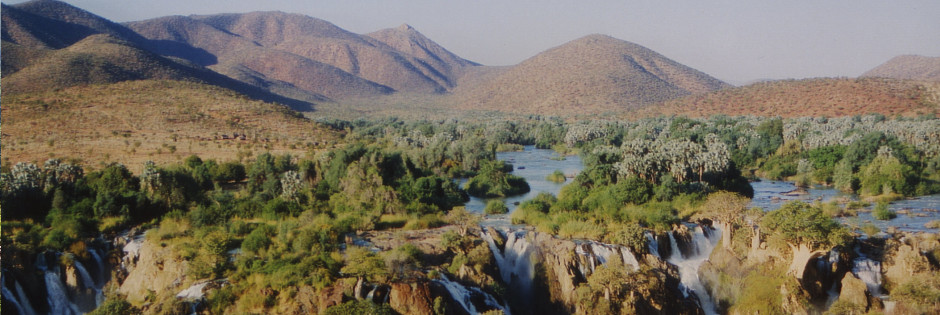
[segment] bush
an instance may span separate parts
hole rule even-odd
[[[564,173],[560,170],[555,170],[554,172],[546,177],[546,180],[557,183],[562,183],[566,181],[566,178]]]
[[[864,233],[870,237],[874,237],[875,235],[881,231],[882,230],[875,225],[871,223],[865,223],[861,228],[861,229]]]
[[[487,202],[485,209],[485,214],[504,214],[508,212],[508,209],[502,200],[498,199],[494,199]]]
[[[367,300],[352,300],[354,301],[349,301],[342,304],[333,306],[326,309],[324,314],[327,315],[365,314],[376,315],[391,315],[396,313],[389,304],[376,304]]]
[[[881,202],[874,209],[872,214],[875,219],[880,220],[889,220],[893,219],[897,216],[895,212],[890,210],[887,203]]]
[[[131,304],[125,300],[117,298],[111,298],[102,303],[99,307],[87,314],[92,315],[126,315],[139,314],[140,310],[135,307]]]

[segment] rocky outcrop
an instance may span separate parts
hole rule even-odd
[[[171,248],[161,246],[148,241],[142,241],[137,252],[136,262],[130,270],[127,276],[121,284],[118,290],[119,293],[127,296],[127,300],[138,303],[144,301],[149,291],[158,292],[178,292],[183,289],[181,285],[185,282],[189,263],[184,259],[174,254]]]
[[[859,308],[859,309],[868,310],[870,306],[869,300],[871,296],[868,292],[866,284],[861,280],[850,273],[845,275],[841,282],[841,291],[838,299],[835,303],[846,303],[851,306]]]
[[[434,299],[431,292],[429,282],[417,282],[415,283],[392,283],[389,295],[389,303],[392,308],[399,313],[407,315],[410,314],[434,314]]]

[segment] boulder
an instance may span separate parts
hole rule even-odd
[[[430,287],[428,282],[417,282],[415,283],[392,283],[389,295],[389,304],[394,310],[401,314],[434,314],[433,305],[434,301]]]

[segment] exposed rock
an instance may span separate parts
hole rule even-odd
[[[389,295],[389,304],[394,310],[402,314],[434,314],[432,293],[428,282],[418,282],[416,283],[392,283]]]
[[[292,310],[295,314],[317,314],[329,307],[341,304],[343,301],[344,281],[336,281],[334,284],[318,291],[310,285],[300,287],[294,298],[295,303]]]
[[[143,241],[139,247],[137,262],[121,284],[118,293],[126,295],[128,300],[134,302],[141,302],[147,297],[148,291],[161,292],[179,292],[181,284],[183,284],[188,267],[188,262],[174,254],[171,248],[163,247],[148,241]]]
[[[870,295],[867,291],[867,287],[864,282],[850,273],[847,273],[843,278],[841,282],[842,287],[838,301],[839,302],[845,302],[864,307],[867,311],[869,307],[869,299]]]

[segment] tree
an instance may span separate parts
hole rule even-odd
[[[361,299],[363,282],[365,280],[375,281],[388,275],[384,260],[364,247],[352,246],[347,249],[347,254],[345,266],[341,268],[340,272],[344,274],[356,276],[357,282],[354,290],[354,294],[357,299]]]
[[[701,211],[697,216],[712,219],[722,232],[722,243],[724,248],[731,249],[732,235],[735,224],[740,222],[748,204],[750,203],[750,199],[734,192],[724,191],[720,191],[709,194],[705,202],[701,207]]]
[[[466,236],[471,228],[477,227],[482,219],[480,215],[473,214],[467,211],[465,207],[455,207],[446,215],[446,220],[457,226],[458,233],[462,236]]]
[[[831,248],[846,243],[850,238],[849,232],[837,222],[827,215],[819,208],[803,202],[796,201],[785,204],[780,208],[765,215],[761,223],[761,229],[771,237],[778,238],[770,244],[781,243],[788,245],[792,255],[792,260],[787,274],[793,275],[798,279],[802,279],[803,273],[809,260],[826,252]]]

